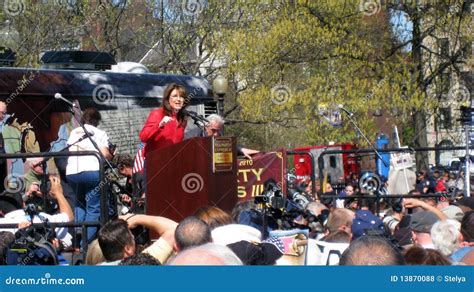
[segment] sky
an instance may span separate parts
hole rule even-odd
[[[394,34],[400,42],[404,42],[411,39],[413,28],[413,24],[405,12],[398,10],[393,10],[389,12],[391,16],[390,19],[390,23],[392,27],[392,30]],[[411,51],[412,46],[410,42],[409,44],[404,47],[405,51]]]

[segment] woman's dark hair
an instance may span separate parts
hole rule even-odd
[[[433,249],[426,249],[422,247],[418,246],[413,246],[405,252],[404,257],[408,265],[452,265],[449,259],[437,250]]]
[[[162,104],[163,110],[164,108],[165,115],[170,116],[172,115],[172,110],[169,101],[172,91],[176,89],[179,93],[184,99],[183,110],[189,103],[189,99],[188,101],[187,93],[185,87],[175,83],[171,83],[165,90],[164,92]],[[180,110],[177,114],[177,119],[180,126],[184,126],[185,118],[185,117],[184,113]]]
[[[83,112],[81,120],[81,123],[86,124],[93,125],[91,126],[97,127],[99,123],[101,120],[101,115],[96,108],[91,107],[86,109]]]

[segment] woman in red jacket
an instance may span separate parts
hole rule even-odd
[[[188,104],[187,95],[185,88],[179,84],[171,83],[165,90],[161,107],[151,112],[145,124],[140,133],[140,138],[142,142],[146,143],[145,150],[145,156],[152,151],[181,142],[184,136],[184,132],[186,125],[186,119],[184,114],[181,110],[185,108]]]

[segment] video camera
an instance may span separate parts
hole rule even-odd
[[[255,204],[265,204],[274,209],[280,209],[285,208],[285,199],[283,196],[282,190],[278,186],[274,179],[268,179],[264,184],[264,190],[260,196],[255,196]]]
[[[58,265],[58,256],[55,248],[53,247],[52,242],[55,237],[55,232],[53,228],[49,226],[49,222],[45,219],[41,225],[42,226],[33,225],[23,229],[19,229],[15,234],[15,240],[10,246],[6,254],[6,261],[8,265]],[[31,204],[26,207],[25,212],[30,216],[32,224],[34,217],[42,218],[38,215],[35,205]]]
[[[264,207],[253,211],[260,217],[264,215],[268,219],[269,227],[276,229],[292,229],[296,228],[303,229],[310,229],[309,224],[316,222],[322,222],[323,225],[327,218],[327,214],[316,216],[309,211],[305,209],[310,200],[304,193],[301,193],[296,190],[289,190],[287,198],[284,197],[281,189],[273,179],[269,179],[264,184],[264,190],[261,195],[255,197],[255,204],[262,206],[263,203]],[[297,222],[304,218],[308,225],[298,224]],[[254,220],[254,223],[258,225],[261,221]]]

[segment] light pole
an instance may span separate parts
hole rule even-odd
[[[228,88],[228,82],[226,78],[222,75],[220,74],[214,79],[213,84],[213,88],[218,98],[218,114],[223,117],[224,117],[224,97],[227,92]]]

